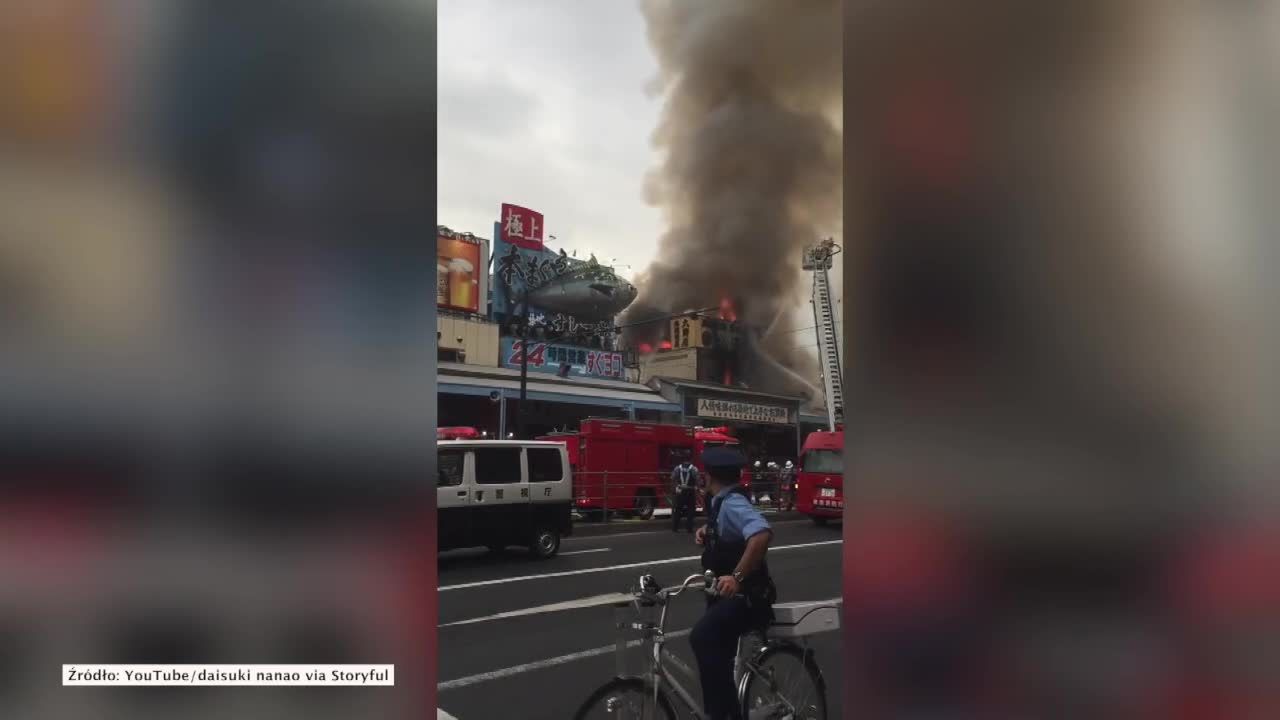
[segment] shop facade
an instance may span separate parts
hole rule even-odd
[[[575,431],[580,421],[589,417],[599,417],[647,422],[677,423],[681,422],[681,408],[645,386],[621,381],[587,378],[562,378],[555,375],[530,373],[526,383],[526,430],[530,438],[556,431]],[[442,426],[472,426],[492,437],[505,437],[515,432],[520,404],[520,372],[506,368],[489,368],[441,362],[438,367],[438,423]]]
[[[751,458],[780,458],[793,459],[797,457],[805,435],[814,424],[816,416],[802,413],[803,397],[773,394],[678,378],[660,376],[650,378],[646,385],[671,404],[680,408],[682,425],[728,427],[742,444],[743,451]]]
[[[747,452],[758,457],[795,458],[807,433],[825,428],[825,417],[802,411],[805,398],[757,392],[710,382],[720,376],[704,377],[719,346],[714,332],[690,332],[689,346],[639,357],[619,347],[615,316],[633,301],[636,289],[594,258],[578,259],[543,245],[541,214],[505,204],[491,244],[488,240],[440,227],[437,238],[438,376],[438,423],[442,426],[474,427],[488,437],[513,437],[523,415],[526,437],[578,429],[580,421],[593,417],[695,426],[728,426]],[[521,405],[521,368],[525,370],[524,409]]]

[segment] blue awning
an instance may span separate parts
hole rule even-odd
[[[549,383],[530,381],[527,385],[526,396],[532,400],[569,404],[605,406],[620,408],[624,407],[677,413],[681,412],[681,406],[667,401],[656,393],[641,390],[629,391],[592,387],[574,387],[570,384],[564,387]],[[519,399],[519,382],[510,380],[454,377],[438,382],[438,394],[487,396],[496,389],[506,398]]]

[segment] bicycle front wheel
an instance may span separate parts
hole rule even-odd
[[[741,697],[744,717],[750,720],[827,720],[827,710],[825,682],[818,667],[811,654],[792,644],[767,648],[754,663],[754,671],[747,674]]]
[[[656,705],[652,686],[639,678],[616,678],[598,689],[586,700],[574,716],[574,720],[676,720],[675,712],[665,693],[658,692]]]

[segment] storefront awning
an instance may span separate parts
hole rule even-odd
[[[681,405],[686,417],[697,418],[712,424],[725,423],[735,424],[739,423],[775,427],[797,427],[802,397],[761,392],[747,389],[661,376],[649,379],[648,386],[659,393],[666,401]]]
[[[575,387],[572,380],[562,383],[542,382],[529,379],[526,394],[530,400],[575,404],[623,407],[679,413],[681,409],[680,405],[666,401],[657,393],[647,389],[640,389],[633,391],[594,386]],[[440,375],[438,379],[438,392],[444,394],[476,395],[487,396],[495,390],[508,398],[519,399],[519,381],[505,378]]]

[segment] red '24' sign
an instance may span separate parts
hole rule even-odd
[[[545,365],[545,357],[546,343],[539,343],[534,345],[529,354],[528,364],[537,367],[541,367]],[[524,345],[524,341],[518,340],[512,344],[512,352],[508,360],[508,364],[513,364],[517,365],[523,363]]]
[[[622,364],[622,357],[620,353],[613,353],[605,351],[587,351],[586,356],[585,373],[589,375],[599,375],[607,377],[616,377],[621,374]],[[531,347],[528,358],[528,365],[541,368],[547,364],[546,353],[548,345],[544,343],[536,343]],[[512,344],[512,350],[506,362],[510,365],[519,365],[523,362],[524,340],[515,340]]]

